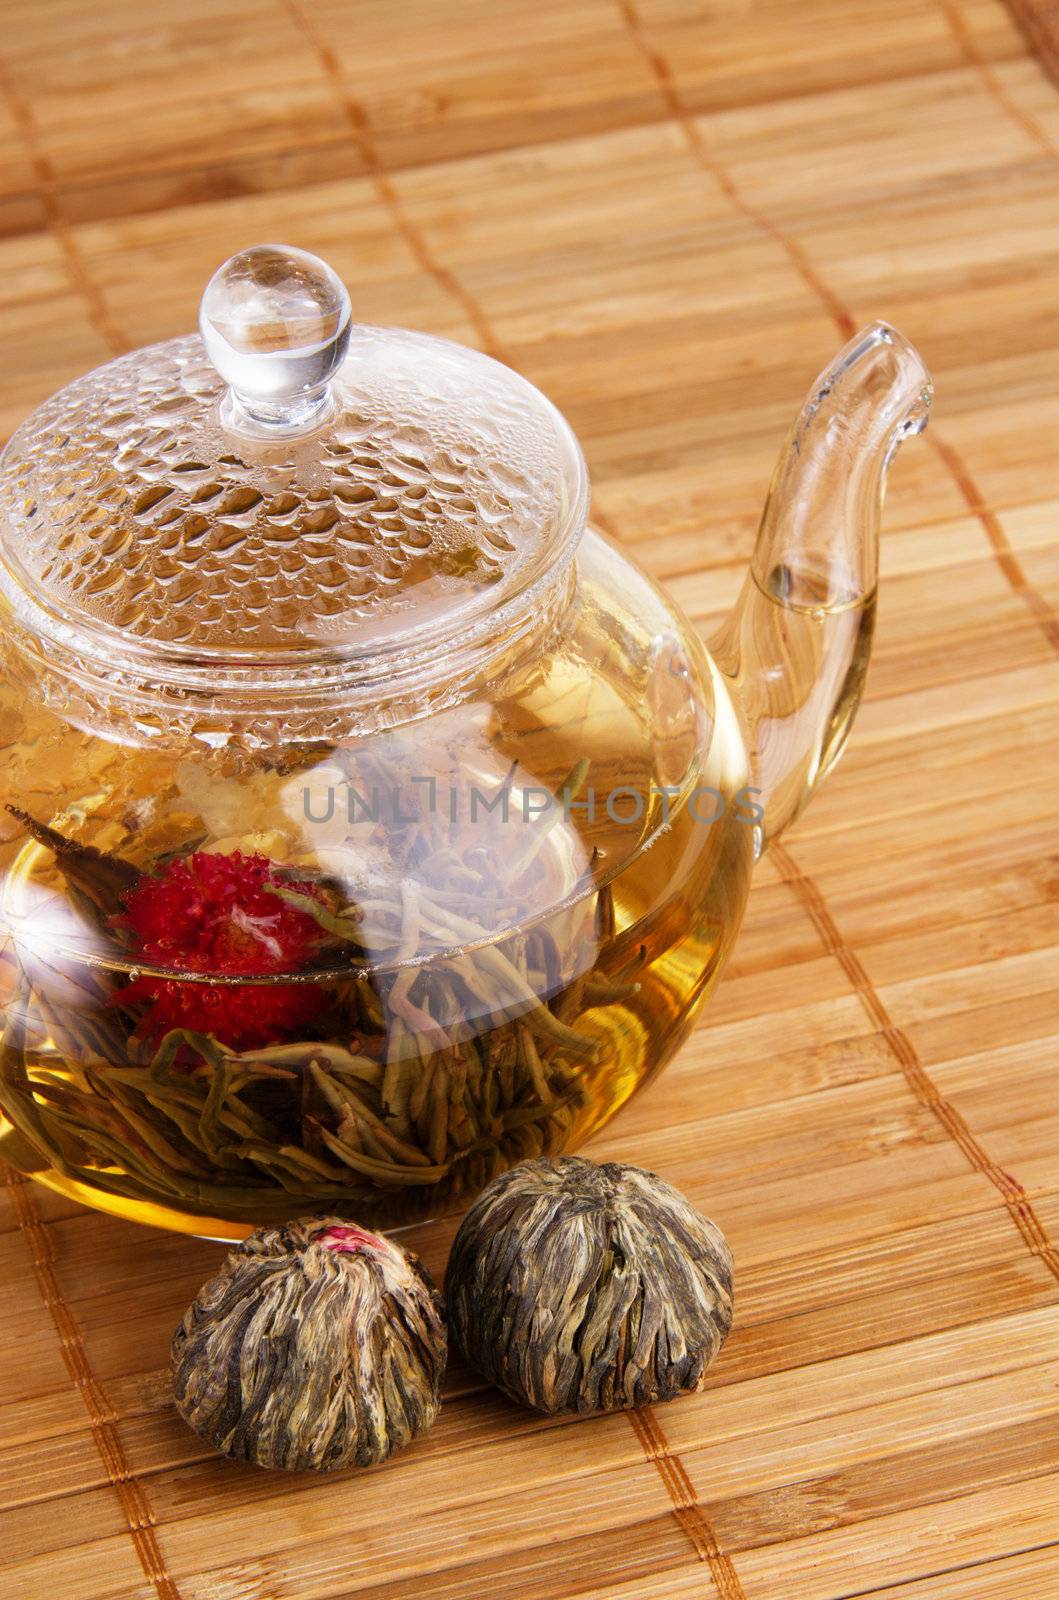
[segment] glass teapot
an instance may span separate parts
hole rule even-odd
[[[0,598],[6,667],[0,694],[0,768],[4,1031],[0,1048],[0,1157],[58,1189],[109,1211],[197,1233],[236,1239],[257,1224],[323,1209],[388,1227],[458,1207],[507,1164],[584,1141],[673,1055],[717,980],[741,923],[753,862],[839,756],[860,698],[873,624],[879,518],[886,469],[901,438],[925,424],[931,389],[920,357],[896,331],[878,324],[851,342],[814,386],[778,464],[742,597],[710,652],[647,576],[589,526],[586,464],[568,424],[531,384],[486,356],[422,334],[352,324],[348,292],[323,261],[288,247],[260,246],[230,259],[205,289],[198,335],[139,350],[77,380],[37,410],[11,439],[0,465]]]

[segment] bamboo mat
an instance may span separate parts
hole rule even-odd
[[[119,350],[191,328],[208,271],[236,247],[276,236],[323,253],[349,282],[358,318],[423,327],[492,350],[546,389],[581,433],[594,477],[596,514],[709,630],[736,593],[775,452],[809,380],[854,326],[882,315],[917,341],[938,379],[935,423],[901,454],[888,504],[879,628],[866,703],[844,763],[805,817],[760,867],[737,956],[704,1024],[664,1077],[596,1139],[591,1153],[642,1161],[678,1184],[727,1231],[737,1258],[737,1325],[704,1395],[649,1412],[557,1426],[516,1410],[454,1366],[435,1432],[382,1472],[319,1481],[259,1474],[210,1458],[167,1406],[165,1364],[170,1331],[220,1250],[103,1218],[9,1175],[0,1191],[0,1595],[11,1600],[813,1600],[1051,1600],[1059,1594],[1059,958],[1059,672],[1059,93],[1031,51],[1054,41],[1044,4],[1025,33],[997,0],[702,0],[296,0],[7,0],[3,38],[0,430],[6,431],[59,383]],[[415,1239],[440,1274],[451,1227],[437,1225]]]

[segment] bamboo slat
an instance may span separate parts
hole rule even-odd
[[[866,701],[842,768],[759,870],[739,947],[707,1019],[663,1078],[595,1139],[592,1154],[641,1160],[681,1186],[728,1234],[737,1257],[737,1325],[703,1395],[636,1415],[555,1424],[516,1409],[453,1362],[437,1428],[381,1472],[319,1481],[254,1473],[215,1459],[171,1411],[164,1367],[171,1328],[220,1253],[208,1243],[136,1229],[6,1174],[0,1188],[0,1594],[10,1600],[617,1600],[1047,1600],[1059,1592],[1059,1118],[1055,1095],[1058,1019],[1059,487],[1059,97],[1054,6],[1018,0],[756,0],[735,9],[719,0],[403,0],[182,0],[163,14],[146,0],[9,0],[0,52],[0,289],[7,357],[0,372],[0,432],[70,376],[123,350],[185,330],[216,261],[256,238],[283,237],[326,255],[348,281],[361,319],[418,326],[489,349],[548,390],[584,439],[600,523],[663,579],[706,635],[736,595],[775,453],[810,377],[852,328],[881,315],[918,343],[937,377],[937,410],[925,443],[902,454],[887,509],[879,628]],[[418,1228],[413,1243],[440,1275],[453,1226]]]

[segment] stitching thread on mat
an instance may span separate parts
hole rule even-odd
[[[982,55],[973,34],[959,10],[958,5],[949,0],[938,0],[939,7],[967,63],[977,71],[985,87],[1001,111],[1013,121],[1046,153],[1055,157],[1057,153],[1048,136],[1035,119],[1012,100],[996,76],[992,66]]]
[[[155,1530],[155,1518],[144,1491],[130,1465],[116,1428],[117,1415],[91,1368],[79,1326],[62,1293],[55,1270],[52,1245],[33,1198],[29,1181],[0,1163],[0,1182],[11,1194],[42,1299],[56,1331],[64,1364],[86,1407],[94,1441],[110,1481],[118,1495],[132,1541],[145,1576],[154,1588],[159,1600],[182,1600],[176,1583],[168,1573]]]
[[[503,360],[499,346],[488,319],[475,298],[452,272],[436,259],[422,233],[409,216],[375,146],[364,110],[347,89],[341,65],[300,0],[281,0],[291,19],[317,54],[322,67],[349,122],[353,138],[378,195],[389,211],[396,227],[419,266],[462,308],[486,353]]]
[[[957,1109],[940,1093],[923,1066],[907,1033],[894,1023],[859,958],[845,942],[818,886],[797,865],[786,847],[777,841],[770,846],[769,857],[775,862],[783,882],[794,890],[814,925],[827,952],[838,960],[874,1026],[886,1041],[915,1097],[930,1111],[961,1150],[972,1167],[993,1183],[1030,1251],[1041,1260],[1059,1282],[1059,1251],[1051,1242],[1022,1184],[994,1162]]]
[[[698,1502],[693,1485],[678,1455],[671,1452],[667,1438],[652,1407],[645,1406],[626,1413],[647,1459],[655,1466],[673,1504],[673,1515],[692,1543],[700,1560],[708,1565],[720,1600],[746,1600],[745,1593],[731,1560],[721,1549],[714,1533]]]
[[[933,430],[928,430],[926,438],[949,471],[973,515],[977,518],[985,531],[1000,570],[1010,586],[1032,613],[1052,647],[1059,653],[1059,622],[1051,606],[1029,581],[997,514],[986,502],[957,450]]]
[[[1054,3],[1042,5],[1041,0],[1006,0],[1007,7],[1033,53],[1053,79],[1059,81],[1059,14]]]
[[[632,0],[615,0],[623,21],[637,47],[650,65],[673,122],[678,126],[692,155],[715,182],[731,205],[746,219],[783,248],[805,284],[823,304],[846,338],[852,337],[857,330],[851,315],[818,274],[799,243],[781,230],[766,214],[746,201],[735,182],[706,146],[697,122],[684,106],[668,61],[651,43]]]
[[[5,64],[0,60],[0,82],[36,178],[39,193],[49,228],[60,250],[72,282],[84,302],[90,323],[114,356],[124,353],[129,346],[114,322],[101,292],[86,268],[76,241],[63,214],[50,160],[39,146],[32,115],[13,86]]]
[[[972,1165],[995,1186],[1027,1246],[1059,1281],[1059,1252],[1053,1247],[1021,1183],[994,1163],[955,1108],[941,1096],[924,1069],[907,1035],[893,1023],[856,955],[845,944],[819,890],[778,843],[770,851],[782,875],[802,900],[826,948],[837,957],[870,1017],[897,1059],[911,1091],[929,1109]],[[744,198],[734,180],[705,145],[698,124],[683,105],[670,65],[648,38],[632,0],[614,0],[629,33],[650,66],[675,124],[680,128],[690,153],[738,212],[782,248],[808,290],[814,294],[844,338],[851,338],[857,330],[852,313],[816,270],[799,243]],[[1059,632],[1051,607],[1030,584],[995,513],[990,510],[956,447],[939,437],[935,427],[927,435],[967,505],[984,528],[1003,578],[1026,606],[1052,646],[1059,649]],[[683,1501],[666,1479],[675,1510],[683,1522]],[[715,1583],[727,1600],[721,1579],[711,1565]]]
[[[858,329],[851,311],[814,268],[799,242],[780,228],[766,214],[746,201],[732,178],[704,143],[698,124],[684,107],[668,62],[651,43],[631,0],[614,0],[635,43],[650,64],[673,119],[682,132],[690,152],[738,212],[783,248],[806,287],[816,296],[844,338],[852,337]],[[1050,645],[1059,651],[1059,628],[1052,607],[1031,585],[1015,555],[996,514],[989,507],[956,447],[939,436],[935,425],[926,436],[954,480],[965,503],[984,528],[1002,574],[1041,627]]]

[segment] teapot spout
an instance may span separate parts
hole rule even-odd
[[[879,529],[887,471],[901,441],[925,427],[932,396],[929,374],[914,347],[895,329],[879,322],[853,339],[815,383],[777,464],[750,569],[735,609],[711,647],[744,722],[753,782],[763,811],[761,849],[794,819],[841,753],[860,702],[874,626]]]

